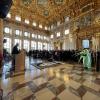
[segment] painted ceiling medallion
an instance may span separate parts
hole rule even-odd
[[[49,15],[49,11],[47,10],[44,11],[44,16],[48,16]]]
[[[54,0],[55,4],[59,5],[63,3],[64,0]]]
[[[22,0],[24,5],[27,6],[32,3],[32,0]]]
[[[48,2],[48,0],[37,0],[37,4],[40,5],[46,5]]]

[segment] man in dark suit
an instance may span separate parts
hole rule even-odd
[[[20,45],[18,43],[13,47],[12,52],[12,56],[13,60],[12,61],[12,69],[10,70],[15,71],[15,62],[16,56],[19,52],[18,46]]]

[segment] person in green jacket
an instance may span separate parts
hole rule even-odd
[[[79,63],[81,59],[84,67],[84,68],[89,69],[91,69],[91,54],[88,49],[85,49],[79,53],[80,56]]]

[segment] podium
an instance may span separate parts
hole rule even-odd
[[[16,54],[15,63],[15,71],[21,71],[25,70],[25,51],[23,49],[17,56]]]

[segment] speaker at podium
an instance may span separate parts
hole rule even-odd
[[[19,54],[16,56],[15,63],[15,71],[21,71],[25,70],[25,51],[23,50],[21,50]]]

